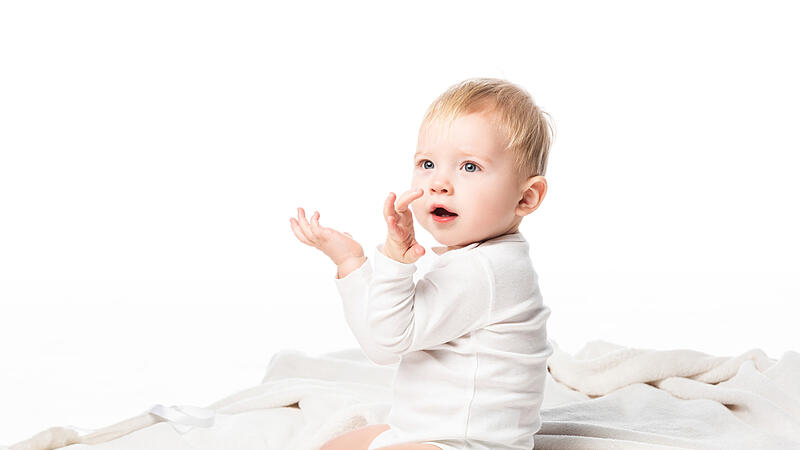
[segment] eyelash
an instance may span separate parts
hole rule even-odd
[[[467,164],[473,164],[476,168],[477,170],[467,173],[473,173],[477,172],[482,171],[482,168],[476,163],[472,161],[465,161],[462,167],[466,165]],[[416,166],[421,168],[425,161],[430,161],[426,159],[421,159],[421,160],[417,162]]]

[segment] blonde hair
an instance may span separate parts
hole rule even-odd
[[[442,120],[449,126],[460,115],[478,112],[493,113],[497,124],[508,140],[505,150],[513,152],[518,175],[525,178],[541,175],[545,175],[550,146],[555,134],[551,117],[534,103],[532,96],[524,89],[506,80],[495,78],[470,78],[451,86],[432,103],[427,110],[420,129],[437,120]],[[549,122],[545,116],[550,118]]]

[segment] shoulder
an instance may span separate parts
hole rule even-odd
[[[458,250],[446,253],[437,258],[431,269],[435,272],[440,271],[450,273],[464,274],[456,278],[463,279],[468,273],[472,276],[483,272],[492,280],[514,278],[536,278],[529,252],[529,244],[520,233],[505,235],[478,243],[470,245],[470,249]]]
[[[460,279],[469,276],[474,276],[480,273],[491,273],[491,266],[486,255],[473,249],[457,254],[441,256],[435,262],[432,266],[431,272],[445,272],[455,275],[464,275]]]
[[[494,310],[493,319],[497,322],[514,321],[527,315],[533,315],[544,306],[538,275],[534,269],[527,241],[510,239],[502,241],[488,241],[474,249],[484,255],[489,264],[495,288]]]
[[[523,239],[518,240],[514,239],[507,239],[505,240],[490,240],[482,243],[473,249],[475,253],[482,255],[490,266],[491,270],[495,272],[501,272],[509,270],[533,270],[532,263],[530,256],[530,248],[528,242]]]
[[[421,278],[419,287],[425,289],[434,288],[439,292],[459,293],[457,295],[494,297],[495,279],[492,267],[485,255],[472,249],[456,254],[449,254],[438,258],[427,273]]]
[[[524,240],[508,239],[488,241],[478,246],[473,250],[485,258],[487,266],[498,296],[504,299],[498,307],[503,307],[502,303],[507,302],[506,306],[513,307],[519,301],[527,299],[535,299],[540,302],[539,277],[533,266],[528,243]]]

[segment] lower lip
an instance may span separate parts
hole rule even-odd
[[[440,216],[432,215],[434,221],[435,221],[439,223],[444,223],[449,222],[453,220],[459,216]]]

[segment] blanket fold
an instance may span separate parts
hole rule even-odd
[[[800,353],[789,351],[776,361],[757,348],[734,357],[714,356],[692,350],[658,350],[626,347],[601,340],[590,342],[573,355],[563,351],[552,339],[554,353],[550,356],[542,411],[542,426],[535,438],[535,448],[549,449],[761,449],[800,450]],[[101,429],[83,433],[64,427],[52,427],[31,438],[0,450],[46,450],[60,448],[71,450],[192,449],[205,450],[229,448],[315,450],[335,436],[369,424],[384,423],[390,410],[392,380],[397,366],[376,366],[356,348],[315,356],[287,349],[272,356],[261,384],[234,393],[204,408],[214,416],[210,426],[190,426],[185,420],[178,429],[165,418],[147,412]]]

